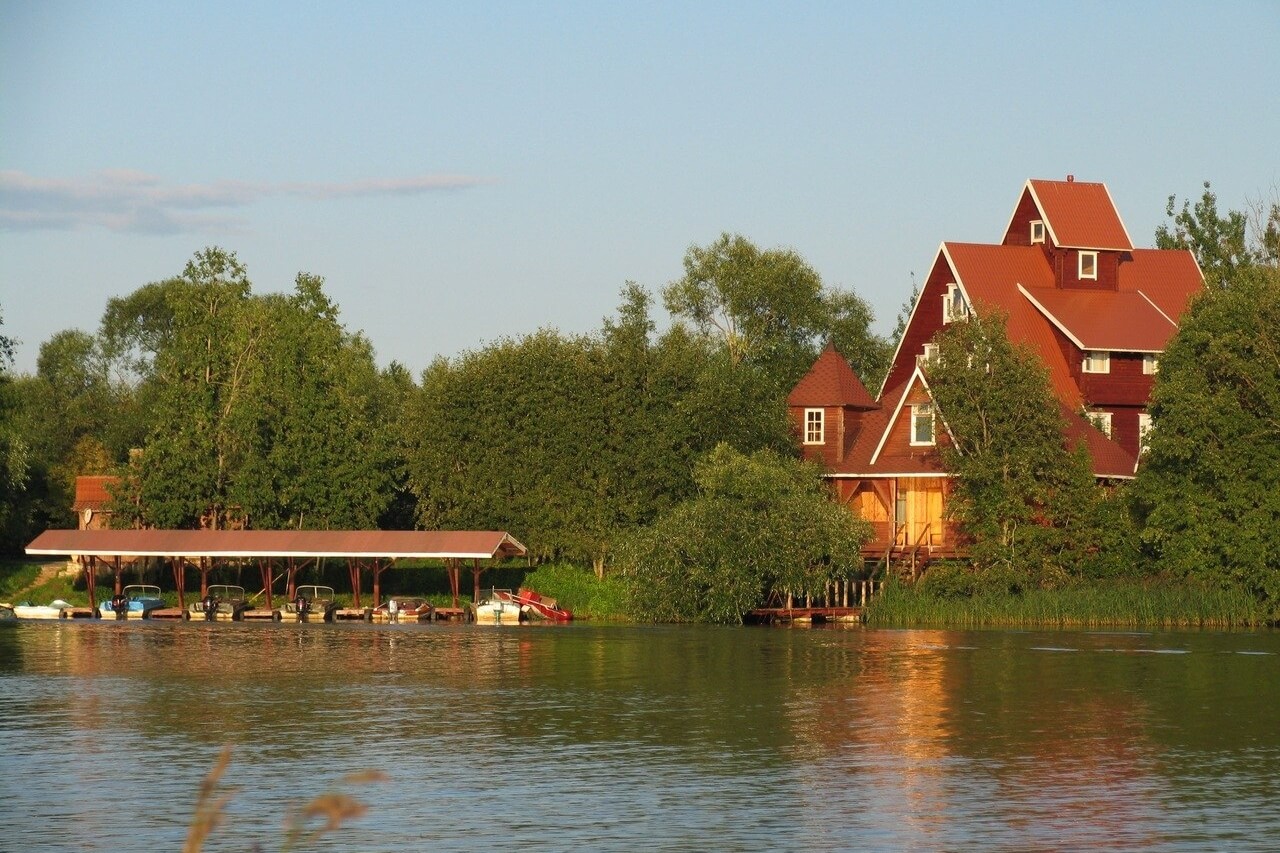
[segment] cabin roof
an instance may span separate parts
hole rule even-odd
[[[376,530],[318,531],[208,530],[120,530],[46,530],[26,547],[26,553],[34,555],[88,554],[102,556],[211,557],[234,558],[308,558],[312,557],[478,559],[525,555],[526,547],[508,533],[500,531],[380,531]]]
[[[1056,181],[1033,179],[1027,182],[1027,190],[1031,194],[1055,245],[1065,248],[1129,251],[1133,249],[1133,245],[1116,209],[1105,184],[1070,180]]]
[[[788,395],[787,402],[789,406],[844,406],[869,410],[876,408],[876,404],[855,373],[847,360],[836,348],[831,341],[824,349],[815,362]]]
[[[98,511],[106,508],[113,499],[108,488],[118,482],[119,478],[113,475],[88,475],[76,477],[75,486],[75,497],[71,508],[78,512],[88,509]]]

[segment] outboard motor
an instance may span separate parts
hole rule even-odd
[[[303,622],[308,611],[309,600],[300,594],[299,594],[295,600],[294,604],[299,620]]]
[[[116,620],[124,620],[127,618],[128,604],[128,598],[121,593],[118,593],[111,598],[111,604]]]
[[[218,599],[210,593],[202,601],[206,621],[215,621],[218,607]]]

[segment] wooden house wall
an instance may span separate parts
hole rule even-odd
[[[1082,373],[1082,355],[1078,356],[1073,366],[1079,374],[1078,380],[1084,397],[1090,404],[1096,406],[1146,406],[1153,388],[1154,376],[1143,373],[1143,355],[1138,353],[1110,352],[1110,372],[1105,374]]]
[[[833,468],[843,461],[848,449],[848,445],[856,435],[862,415],[861,411],[837,406],[817,407],[808,407],[790,406],[793,432],[802,451],[802,457],[806,460],[819,462],[829,468]],[[804,444],[806,411],[815,408],[822,408],[824,413],[824,432],[822,444]]]
[[[1121,252],[1098,252],[1097,265],[1098,279],[1080,279],[1079,274],[1079,250],[1072,248],[1068,249],[1055,247],[1050,252],[1049,260],[1054,272],[1056,286],[1061,289],[1100,290],[1118,291],[1118,272]]]
[[[1002,241],[1002,245],[1019,246],[1028,246],[1032,245],[1030,237],[1030,222],[1042,218],[1029,190],[1024,188],[1022,195],[1011,218],[1010,224]],[[1046,244],[1041,244],[1048,248],[1048,236],[1046,233]]]
[[[929,343],[942,326],[943,304],[948,284],[955,283],[956,278],[943,253],[939,251],[934,265],[924,285],[922,294],[910,324],[904,332],[904,337],[885,385],[886,389],[894,388],[907,380],[916,367],[916,357],[922,354],[924,344]]]

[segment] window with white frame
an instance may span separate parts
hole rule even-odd
[[[1046,238],[1045,226],[1043,220],[1033,220],[1030,224],[1030,242],[1033,244],[1041,244],[1045,242]]]
[[[1083,373],[1102,374],[1110,373],[1110,353],[1107,351],[1086,351],[1082,364]]]
[[[1143,355],[1143,373],[1146,375],[1153,375],[1157,373],[1158,369],[1158,355],[1149,353]]]
[[[911,436],[910,445],[915,446],[923,446],[935,444],[934,431],[934,407],[928,403],[911,405]]]
[[[954,283],[949,283],[943,299],[943,319],[944,325],[955,320],[963,320],[969,316],[969,308],[958,285]]]
[[[1112,438],[1112,413],[1104,411],[1091,411],[1087,414],[1095,427],[1105,434],[1108,438]]]
[[[933,363],[937,357],[937,345],[933,343],[925,343],[922,349],[922,353],[917,360],[917,364],[921,366]]]
[[[823,409],[805,409],[805,423],[804,444],[823,444],[825,440],[825,413]]]
[[[1138,415],[1139,453],[1147,451],[1147,439],[1152,427],[1152,422],[1151,415],[1145,412]]]
[[[1095,251],[1080,251],[1078,254],[1078,278],[1082,280],[1096,280],[1098,277],[1098,253]]]

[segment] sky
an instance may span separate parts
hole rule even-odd
[[[684,252],[728,232],[801,254],[832,288],[855,291],[871,304],[884,334],[945,240],[998,243],[1027,178],[1104,181],[1136,245],[1150,246],[1170,195],[1195,198],[1209,179],[1223,208],[1242,208],[1280,186],[1280,2],[923,3],[509,2],[130,2],[0,0],[0,334],[17,339],[14,370],[34,373],[40,344],[62,329],[96,330],[108,300],[177,274],[205,246],[235,251],[258,293],[291,291],[297,272],[321,275],[347,329],[368,336],[382,365],[397,360],[416,374],[432,361],[548,327],[569,334],[594,332],[617,309],[624,284],[635,281],[658,297],[655,319],[665,326],[660,289],[681,275]]]

